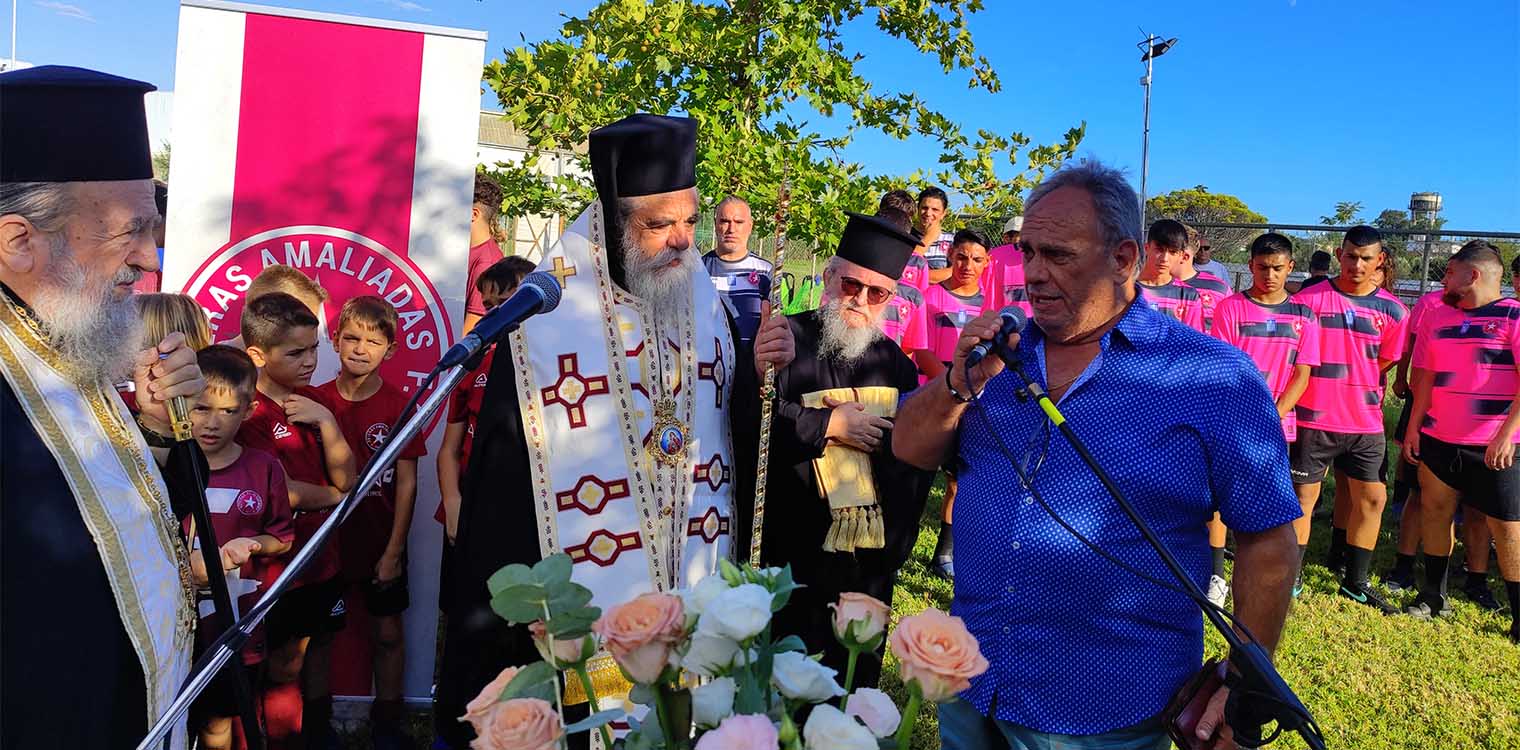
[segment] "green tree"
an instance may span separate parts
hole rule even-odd
[[[171,157],[171,144],[165,141],[162,146],[162,150],[152,154],[152,165],[154,176],[157,179],[164,182],[168,181],[170,161]]]
[[[970,87],[996,93],[1002,87],[996,72],[974,46],[967,18],[982,8],[982,0],[740,0],[711,4],[680,0],[605,0],[583,18],[567,18],[557,39],[517,46],[485,67],[485,80],[498,97],[507,120],[530,137],[532,148],[569,150],[582,143],[592,129],[637,111],[684,113],[699,121],[699,189],[707,207],[729,192],[742,195],[753,205],[758,231],[769,231],[783,178],[791,185],[788,236],[830,250],[844,225],[844,210],[871,210],[884,189],[935,182],[970,201],[954,208],[965,214],[1005,217],[1018,208],[1018,196],[1075,151],[1085,132],[1085,123],[1067,131],[1060,142],[1036,147],[1024,133],[968,132],[915,92],[885,90],[859,72],[861,54],[849,52],[840,35],[847,24],[858,35],[869,20],[880,34],[907,42],[946,73],[965,72]],[[899,138],[924,137],[939,150],[937,174],[875,175],[842,155],[857,133],[871,129]],[[515,194],[504,208],[510,214],[550,204],[572,214],[591,197],[587,176],[535,188],[536,170],[528,163],[504,166],[496,174]],[[813,116],[842,125],[812,125]]]
[[[1320,216],[1320,223],[1335,226],[1346,226],[1359,224],[1363,221],[1358,217],[1363,207],[1363,202],[1344,201],[1336,203],[1332,216]]]
[[[1146,223],[1163,218],[1172,218],[1189,225],[1204,223],[1266,223],[1266,217],[1250,209],[1244,201],[1233,195],[1210,192],[1203,184],[1192,188],[1176,190],[1149,198],[1146,202]],[[1200,228],[1215,249],[1215,256],[1227,262],[1243,262],[1250,242],[1259,232],[1255,230],[1238,229]]]

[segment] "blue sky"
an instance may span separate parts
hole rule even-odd
[[[1127,167],[1139,185],[1142,68],[1135,44],[1144,29],[1181,40],[1157,65],[1153,98],[1150,184],[1152,193],[1199,184],[1236,195],[1275,222],[1312,222],[1342,200],[1362,201],[1368,219],[1384,208],[1404,208],[1412,191],[1440,190],[1450,228],[1520,231],[1520,5],[1510,0],[1476,0],[1457,3],[1290,0],[1226,2],[1095,2],[1041,3],[987,0],[989,9],[971,18],[974,39],[1002,76],[1002,92],[967,91],[964,73],[945,74],[902,42],[885,39],[866,26],[847,34],[846,41],[866,56],[862,69],[884,90],[915,90],[968,129],[1021,130],[1038,143],[1050,142],[1083,119],[1089,126],[1081,152]],[[19,0],[19,58],[30,62],[82,65],[140,78],[172,90],[178,4],[159,0]],[[283,0],[286,6],[487,30],[489,59],[526,36],[530,41],[556,35],[562,13],[584,13],[589,0],[543,3],[526,0]],[[865,135],[847,153],[874,171],[897,173],[932,167],[937,153],[922,143]]]

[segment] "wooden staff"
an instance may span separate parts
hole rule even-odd
[[[767,364],[763,382],[758,457],[749,562],[755,568],[761,567],[761,552],[773,411],[776,373],[773,365]],[[772,278],[769,293],[770,314],[774,316],[782,314],[781,306],[782,300],[779,281],[785,258],[785,226],[789,200],[789,187],[785,172],[778,193]]]

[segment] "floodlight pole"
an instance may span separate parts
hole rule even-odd
[[[1146,64],[1146,73],[1140,82],[1144,90],[1144,118],[1142,148],[1142,170],[1139,203],[1141,221],[1142,243],[1146,240],[1145,235],[1148,226],[1145,219],[1145,209],[1147,197],[1148,179],[1148,166],[1150,103],[1154,57],[1154,42],[1156,38],[1154,34],[1148,34],[1144,59]]]

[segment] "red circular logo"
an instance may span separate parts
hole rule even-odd
[[[383,423],[374,423],[366,429],[364,438],[366,444],[371,451],[379,451],[384,445],[388,436],[389,425]]]
[[[441,299],[425,274],[409,259],[362,235],[343,229],[318,226],[292,226],[270,230],[232,242],[210,255],[192,275],[183,289],[208,312],[214,341],[225,341],[237,337],[244,294],[255,276],[270,265],[283,264],[298,269],[316,281],[329,295],[322,312],[330,336],[343,302],[359,295],[377,295],[396,307],[399,318],[396,355],[380,366],[382,378],[408,392],[422,381],[453,341],[452,325]],[[318,375],[332,375],[336,357],[330,345],[319,348],[329,367],[325,374],[319,364]]]
[[[263,498],[255,491],[250,489],[245,489],[239,493],[234,504],[242,515],[247,516],[257,516],[262,513],[264,506]]]

